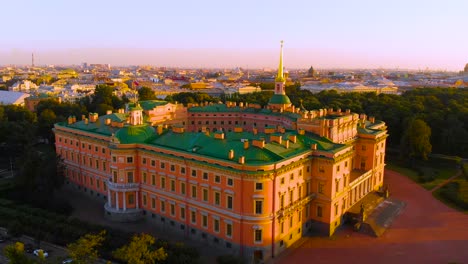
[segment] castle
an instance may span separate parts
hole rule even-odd
[[[366,116],[336,109],[322,109],[311,111],[293,105],[285,92],[285,77],[283,71],[283,53],[281,45],[280,63],[275,81],[275,92],[267,107],[244,103],[206,104],[185,106],[161,101],[145,101],[133,104],[128,109],[100,116],[94,112],[78,120],[70,116],[66,122],[55,124],[56,151],[65,161],[67,182],[103,200],[106,218],[116,221],[134,221],[142,218],[196,240],[228,249],[234,254],[257,260],[265,260],[275,256],[311,230],[331,236],[341,224],[347,211],[367,194],[380,189],[383,185],[385,146],[387,135],[385,123]]]

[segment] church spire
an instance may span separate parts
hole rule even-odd
[[[285,82],[285,80],[283,70],[283,41],[281,41],[280,57],[278,69],[278,73],[275,80],[277,82]]]

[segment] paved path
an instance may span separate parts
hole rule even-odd
[[[287,252],[272,262],[277,263],[358,263],[362,264],[373,263],[468,263],[468,215],[448,207],[433,197],[431,193],[408,178],[392,171],[386,170],[385,180],[389,187],[391,196],[408,204],[405,209],[381,237],[377,238],[354,232],[349,228],[341,229],[333,238],[308,237],[300,246]]]

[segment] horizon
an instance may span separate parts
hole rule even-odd
[[[468,2],[457,0],[447,1],[443,6],[437,1],[412,1],[408,3],[402,0],[393,1],[391,5],[364,0],[351,3],[338,0],[323,2],[294,1],[287,5],[277,1],[258,1],[252,3],[242,0],[232,3],[220,3],[208,0],[195,3],[182,1],[157,3],[142,0],[130,6],[124,1],[104,1],[96,3],[86,0],[72,6],[57,0],[51,0],[39,3],[32,0],[22,0],[4,3],[5,10],[21,10],[21,17],[15,12],[5,12],[0,21],[12,25],[4,28],[4,39],[0,45],[0,65],[30,65],[32,52],[35,57],[35,65],[78,65],[84,62],[117,65],[152,65],[158,67],[197,68],[231,68],[238,67],[250,69],[277,68],[280,41],[284,40],[284,64],[287,69],[303,69],[312,66],[317,69],[402,69],[411,70],[462,71],[468,60],[468,53],[463,43],[468,43],[468,35],[462,34],[465,21],[463,10],[468,9]]]

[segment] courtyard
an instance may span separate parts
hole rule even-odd
[[[408,178],[393,171],[385,170],[385,180],[389,187],[391,196],[407,203],[406,207],[382,236],[378,238],[355,232],[349,227],[344,227],[332,237],[311,237],[303,238],[301,242],[274,260],[274,263],[402,263],[468,263],[468,215],[451,208],[434,198],[430,192]]]

